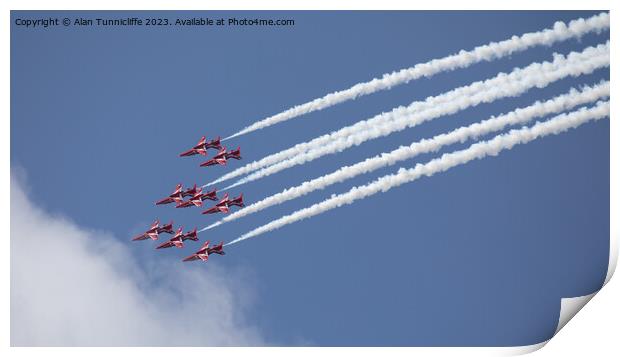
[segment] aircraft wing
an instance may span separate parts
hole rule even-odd
[[[156,205],[167,204],[172,202],[173,200],[174,199],[170,197],[166,197],[168,198],[165,198],[161,200],[156,202]]]
[[[187,202],[184,202],[182,201],[178,203],[175,207],[176,208],[182,208],[187,207]]]
[[[182,152],[179,156],[183,157],[186,156],[190,156],[195,155],[195,152],[197,152],[193,149],[189,149],[191,150],[188,150],[184,152]]]
[[[218,207],[212,207],[202,212],[202,214],[210,214],[215,213],[219,211]]]
[[[160,249],[172,247],[174,244],[172,242],[168,241],[166,242],[165,242],[156,247],[156,249]]]
[[[187,257],[183,259],[184,262],[191,261],[199,259],[198,255],[197,254],[193,254],[193,255]]]
[[[144,234],[137,236],[132,239],[132,241],[144,240],[148,238],[149,237],[145,234]]]

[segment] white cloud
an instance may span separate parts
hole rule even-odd
[[[11,186],[11,346],[163,346],[260,345],[264,343],[256,328],[248,325],[243,316],[250,303],[252,292],[242,274],[223,271],[214,264],[207,269],[187,263],[183,264],[164,259],[144,265],[135,258],[127,247],[109,234],[79,227],[68,219],[52,215],[37,207],[26,194],[21,183],[12,175]]]

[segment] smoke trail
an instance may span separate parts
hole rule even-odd
[[[430,77],[440,72],[465,68],[473,64],[484,61],[490,61],[540,45],[549,46],[555,43],[573,38],[579,38],[588,33],[594,32],[599,33],[610,26],[609,13],[602,13],[587,19],[582,18],[569,22],[568,26],[563,22],[559,21],[551,28],[537,32],[525,33],[519,37],[515,36],[507,40],[499,42],[492,42],[486,45],[479,46],[470,51],[462,50],[455,54],[439,59],[435,59],[425,63],[421,63],[409,68],[383,75],[380,79],[376,78],[370,81],[357,84],[347,89],[328,94],[321,98],[299,105],[257,122],[224,139],[226,140],[285,121],[350,100],[379,91],[389,89],[397,85],[404,84],[422,77]]]
[[[356,201],[418,179],[423,176],[430,176],[476,159],[481,159],[487,156],[494,156],[519,144],[524,144],[548,135],[561,133],[571,128],[575,128],[589,121],[602,119],[609,116],[609,102],[599,102],[594,108],[583,108],[569,113],[561,114],[545,122],[538,122],[534,126],[514,129],[507,133],[499,135],[490,140],[476,143],[466,149],[444,154],[440,157],[423,164],[418,163],[414,168],[408,169],[401,168],[396,174],[386,175],[364,186],[354,187],[349,191],[339,195],[335,195],[324,201],[282,217],[267,224],[257,228],[226,244],[230,245],[282,227],[289,224],[311,217],[341,206],[350,204]]]
[[[406,109],[407,113],[382,120],[374,120],[378,117],[367,120],[376,122],[372,126],[368,125],[366,129],[359,130],[345,137],[341,137],[280,162],[257,171],[227,187],[227,189],[268,176],[291,167],[312,161],[325,155],[337,153],[370,140],[412,127],[444,115],[448,115],[481,103],[488,103],[500,98],[519,95],[533,87],[542,88],[555,81],[568,76],[575,76],[590,73],[596,69],[609,65],[609,49],[608,43],[594,48],[590,47],[579,53],[571,53],[567,58],[558,54],[552,63],[545,62],[541,64],[535,63],[528,66],[523,69],[516,69],[508,75],[501,74],[494,78],[462,87],[438,96],[428,98],[423,102],[413,103]],[[488,89],[478,91],[480,87]]]
[[[592,87],[583,87],[581,91],[572,88],[568,93],[553,98],[544,102],[539,101],[527,107],[518,109],[489,119],[456,129],[448,133],[438,135],[430,139],[424,139],[407,146],[402,146],[388,153],[381,154],[349,166],[345,166],[329,174],[307,181],[261,200],[233,213],[203,229],[203,231],[282,203],[341,182],[359,175],[368,173],[383,167],[393,165],[400,161],[407,160],[424,153],[436,152],[444,146],[476,138],[493,132],[500,131],[511,125],[524,124],[536,118],[573,109],[578,106],[595,101],[602,98],[609,97],[610,86],[608,81],[604,81]]]
[[[579,53],[572,52],[567,56],[554,54],[554,62],[534,63],[522,69],[516,69],[509,75],[500,72],[495,78],[484,81],[475,82],[469,85],[435,96],[428,97],[423,101],[412,102],[408,107],[400,106],[386,113],[382,113],[369,119],[360,121],[354,124],[328,134],[323,135],[308,142],[298,144],[290,148],[265,157],[261,160],[255,161],[224,175],[216,180],[202,187],[204,187],[225,181],[238,176],[252,172],[302,154],[312,149],[327,145],[339,139],[347,137],[357,132],[370,129],[379,125],[384,122],[406,115],[410,115],[420,110],[431,108],[445,102],[450,102],[461,96],[471,96],[478,93],[480,96],[482,91],[488,90],[497,93],[494,87],[501,84],[507,85],[535,71],[546,70],[552,70],[567,62],[575,62],[579,57],[582,62],[588,56],[595,56],[597,52],[605,51],[608,57],[609,43],[594,48],[590,47]]]

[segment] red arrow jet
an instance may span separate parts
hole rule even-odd
[[[218,164],[221,165],[226,165],[228,159],[234,159],[239,160],[241,159],[240,152],[240,146],[236,150],[232,150],[227,152],[224,146],[213,158],[200,164],[201,167],[213,166]]]
[[[140,240],[144,240],[149,238],[153,240],[157,240],[159,233],[167,233],[172,234],[174,233],[173,228],[173,222],[171,222],[162,226],[159,226],[159,220],[156,220],[147,231],[140,235],[133,238],[132,240],[135,241]]]
[[[198,143],[198,144],[191,149],[180,154],[181,157],[186,156],[191,156],[199,154],[205,156],[206,156],[208,148],[214,148],[221,149],[220,139],[219,135],[216,139],[207,142],[205,136],[203,136]]]
[[[202,194],[202,200],[210,200],[214,201],[218,200],[217,194],[217,190],[216,189],[212,189],[212,190],[205,193],[204,191]]]
[[[232,205],[240,207],[244,207],[243,198],[243,194],[240,194],[238,197],[231,200],[229,200],[228,205],[230,206]]]
[[[219,212],[225,213],[229,213],[230,209],[230,206],[234,205],[235,206],[244,207],[243,198],[243,194],[240,194],[238,197],[231,200],[227,192],[223,197],[221,201],[214,206],[202,212],[202,214],[211,214]]]
[[[183,241],[188,240],[198,241],[197,232],[196,228],[192,231],[188,232],[184,234],[182,232],[183,228],[181,226],[177,232],[170,240],[159,245],[156,249],[160,249],[167,248],[174,246],[181,249],[184,245]]]
[[[183,191],[182,184],[178,184],[175,189],[174,192],[167,197],[161,200],[156,202],[156,205],[167,204],[174,202],[178,202],[176,203],[182,202],[182,198],[184,193]]]
[[[221,165],[226,165],[227,160],[226,155],[226,148],[224,147],[211,159],[200,164],[201,168],[202,167],[210,166],[218,164]]]
[[[220,212],[225,213],[229,213],[229,208],[228,204],[230,200],[229,199],[228,193],[226,193],[223,197],[221,201],[216,204],[212,207],[202,212],[202,214],[210,214]]]
[[[197,207],[201,207],[202,205],[202,188],[198,188],[195,194],[187,201],[178,203],[175,208],[181,208],[190,207],[193,205]]]
[[[226,153],[226,159],[233,159],[240,160],[241,158],[240,152],[240,148],[239,146],[236,150],[232,150]]]
[[[200,259],[202,261],[207,261],[209,255],[214,254],[225,255],[225,252],[223,250],[223,241],[213,247],[209,247],[210,241],[207,241],[196,253],[183,259],[184,262],[196,260]]]
[[[194,186],[191,188],[189,188],[182,192],[182,195],[183,197],[194,196],[197,190],[197,186],[195,183]]]
[[[202,206],[204,200],[210,200],[214,201],[217,200],[216,191],[215,189],[204,193],[202,192],[202,188],[197,188],[193,196],[187,201],[183,202],[179,202],[176,206],[176,208],[181,208],[190,207],[193,205],[198,207]]]

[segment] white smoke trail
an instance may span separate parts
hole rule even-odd
[[[304,182],[297,186],[286,189],[281,192],[265,198],[227,216],[202,230],[203,231],[285,202],[357,176],[368,173],[383,167],[393,165],[400,161],[407,160],[424,153],[436,152],[444,146],[476,138],[493,132],[500,131],[511,125],[524,124],[536,118],[573,109],[578,106],[595,101],[602,98],[609,97],[610,86],[608,80],[592,87],[583,87],[581,91],[572,88],[568,93],[553,98],[544,102],[539,101],[527,107],[518,109],[465,127],[461,127],[445,134],[441,134],[429,139],[424,139],[407,146],[402,146],[388,153],[381,154],[349,166],[345,166],[329,174]]]
[[[366,125],[366,129],[361,129],[346,136],[333,135],[334,139],[329,142],[257,171],[247,176],[226,188],[227,189],[268,176],[288,168],[306,163],[326,155],[337,153],[370,140],[389,135],[392,133],[416,126],[426,121],[446,115],[453,114],[463,109],[483,103],[488,103],[500,98],[519,95],[534,87],[542,88],[555,81],[568,76],[576,76],[590,73],[596,69],[609,65],[609,48],[608,44],[590,47],[579,53],[572,53],[565,57],[557,54],[553,62],[535,63],[528,66],[523,69],[516,69],[508,75],[501,74],[494,78],[456,89],[436,97],[431,97],[422,102],[413,103],[406,108],[406,112],[398,116],[389,116],[382,118],[383,114],[366,121],[373,121],[375,125]],[[479,92],[478,88],[487,88]]]
[[[406,115],[410,115],[420,110],[431,108],[445,102],[451,102],[460,97],[465,96],[481,95],[486,90],[496,93],[495,86],[502,84],[510,85],[511,82],[527,76],[534,72],[542,70],[551,71],[568,62],[583,61],[589,56],[595,56],[597,52],[606,51],[608,56],[608,43],[594,48],[590,47],[579,53],[572,52],[567,56],[554,54],[554,62],[534,63],[522,69],[515,69],[508,75],[500,72],[495,78],[484,81],[479,81],[436,96],[431,96],[422,101],[413,102],[408,107],[400,106],[386,113],[382,113],[369,119],[360,121],[354,124],[328,134],[323,135],[308,142],[298,144],[290,148],[268,156],[253,162],[224,175],[216,180],[202,187],[204,187],[225,181],[235,177],[255,171],[267,166],[273,165],[284,160],[298,156],[312,149],[327,145],[339,139],[347,137],[357,132],[370,129],[390,120]]]
[[[609,116],[609,101],[599,103],[593,108],[584,108],[568,113],[561,114],[545,122],[539,122],[532,126],[512,130],[507,133],[498,135],[491,140],[478,142],[466,149],[444,154],[440,157],[423,164],[418,163],[414,168],[408,169],[401,168],[396,174],[386,175],[364,186],[354,187],[348,192],[338,195],[334,195],[326,200],[282,217],[267,224],[257,228],[226,244],[230,245],[282,227],[289,224],[311,217],[341,206],[350,204],[356,201],[418,179],[423,176],[430,176],[476,159],[481,159],[487,156],[494,156],[519,144],[524,144],[548,135],[561,133],[571,128],[577,127],[589,121],[602,119]]]
[[[350,100],[379,91],[389,89],[397,85],[404,84],[423,77],[430,77],[440,72],[465,68],[475,63],[494,60],[541,45],[550,46],[557,42],[563,41],[573,38],[579,38],[585,34],[594,32],[598,33],[610,27],[609,13],[602,13],[587,19],[582,18],[570,21],[568,25],[560,21],[556,22],[552,28],[536,32],[527,33],[499,42],[492,42],[486,45],[479,46],[469,51],[462,50],[455,54],[443,58],[437,59],[384,75],[380,79],[376,78],[370,81],[357,84],[347,89],[328,94],[323,97],[294,107],[259,121],[224,139],[226,140],[285,121]]]

